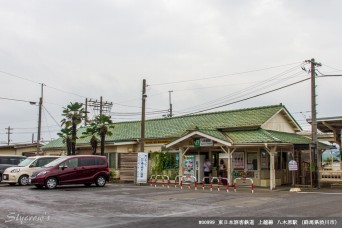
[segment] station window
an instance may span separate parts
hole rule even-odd
[[[250,170],[258,170],[258,163],[257,156],[257,152],[248,152],[247,155],[247,169]]]
[[[116,169],[118,168],[118,153],[114,152],[111,152],[107,154],[108,161],[109,167],[109,168]]]

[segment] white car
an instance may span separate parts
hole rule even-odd
[[[60,157],[58,156],[36,156],[32,157],[29,157],[24,160],[16,166],[7,168],[3,173],[2,178],[2,183],[7,183],[11,185],[14,185],[18,183],[20,185],[25,185],[29,184],[29,178],[32,174],[33,172],[37,170],[41,167],[45,165],[58,158]]]

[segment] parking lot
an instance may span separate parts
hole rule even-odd
[[[270,220],[275,224],[282,220],[302,220],[308,218],[331,220],[342,218],[341,189],[327,189],[297,193],[289,192],[286,188],[273,191],[266,189],[256,189],[253,195],[248,188],[238,188],[236,192],[231,192],[213,190],[191,189],[168,188],[164,187],[138,186],[131,184],[115,184],[111,183],[102,188],[96,187],[71,186],[59,187],[55,190],[37,189],[32,186],[12,186],[0,184],[0,195],[1,199],[0,220],[1,227],[140,227],[197,227],[214,226],[220,224],[227,227],[236,220],[253,221],[255,227],[262,220]],[[329,227],[341,227],[334,224]],[[243,227],[237,223],[235,227]]]

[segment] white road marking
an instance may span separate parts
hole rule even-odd
[[[298,192],[296,193],[309,194],[325,194],[330,195],[328,194],[335,195],[341,195],[342,193],[333,193],[319,192]]]

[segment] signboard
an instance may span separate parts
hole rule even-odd
[[[269,167],[269,156],[267,152],[263,150],[262,150],[260,154],[261,158],[261,162],[260,162],[261,164],[261,168],[264,169],[268,169]]]
[[[198,138],[193,140],[193,144],[195,147],[199,147],[200,145],[200,139]]]
[[[203,138],[198,138],[193,140],[193,144],[195,147],[208,146],[213,146],[213,141],[211,139]]]
[[[171,142],[171,140],[148,140],[143,143],[148,144],[158,144],[156,145],[161,144],[167,144]]]
[[[137,161],[137,179],[136,183],[147,183],[147,178],[148,160],[148,153],[142,152],[138,152]]]
[[[183,171],[184,175],[187,175],[194,176],[194,159],[195,159],[193,155],[188,155],[184,156],[184,168],[183,166],[184,170]]]
[[[295,160],[291,160],[288,164],[289,168],[289,171],[297,171],[298,170],[298,166],[296,161]]]

